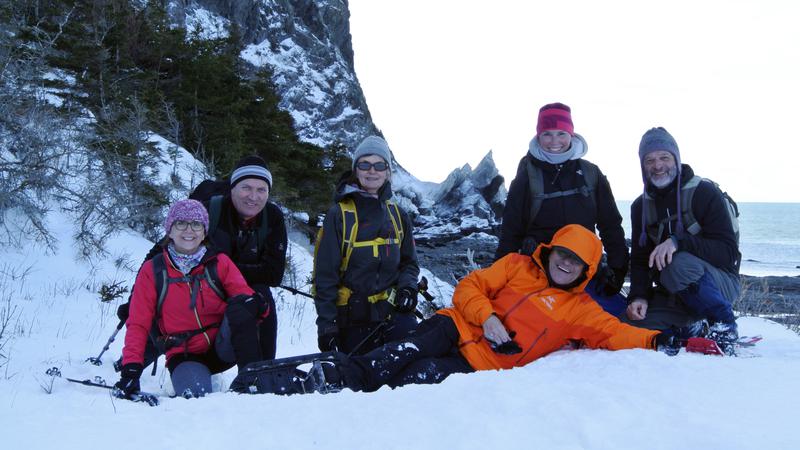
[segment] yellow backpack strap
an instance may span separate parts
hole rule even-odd
[[[396,203],[388,200],[386,202],[389,214],[395,233],[395,235],[399,241],[400,246],[401,245],[404,237],[404,233],[402,221],[399,209]],[[394,210],[394,213],[391,211]]]
[[[341,249],[342,259],[340,267],[340,273],[343,274],[347,269],[349,262],[358,233],[358,218],[354,200],[348,197],[344,200],[339,202],[339,206],[342,214],[342,245]]]

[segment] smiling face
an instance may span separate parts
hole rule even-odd
[[[548,272],[553,283],[560,286],[566,286],[576,281],[584,272],[587,266],[573,254],[558,248],[553,248],[549,255]]]
[[[369,194],[377,194],[379,189],[383,186],[388,179],[390,173],[388,169],[383,171],[378,171],[373,167],[371,167],[366,171],[356,168],[356,174],[360,187]],[[368,155],[358,159],[357,164],[361,162],[375,163],[380,162],[386,162],[383,158],[377,155]]]
[[[571,135],[565,131],[557,130],[547,130],[549,131],[544,131],[537,136],[540,145],[543,150],[549,153],[558,154],[566,152],[570,148],[571,142]]]
[[[184,230],[180,230],[181,223],[186,224],[184,221],[175,221],[172,225],[171,229],[168,235],[171,240],[176,251],[183,254],[192,254],[196,252],[205,237],[205,231],[204,227],[200,226],[200,230],[195,230],[192,228],[198,228],[195,226],[187,225]]]
[[[231,200],[239,215],[244,219],[249,219],[259,214],[265,206],[269,196],[269,185],[266,181],[255,178],[247,178],[237,183],[231,190]]]
[[[657,188],[662,188],[670,184],[676,178],[677,172],[677,167],[675,159],[671,152],[658,150],[646,154],[642,162],[645,175],[648,181]]]

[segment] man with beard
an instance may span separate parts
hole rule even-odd
[[[631,275],[631,289],[625,318],[630,323],[647,328],[663,330],[672,327],[692,327],[698,335],[708,332],[708,337],[716,341],[724,353],[733,354],[738,333],[731,303],[741,294],[738,274],[741,257],[729,205],[720,189],[712,181],[696,176],[689,165],[681,163],[680,153],[676,141],[663,127],[649,129],[643,136],[638,149],[645,191],[631,206],[632,234]]]

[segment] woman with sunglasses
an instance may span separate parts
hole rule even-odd
[[[205,207],[197,200],[183,200],[175,203],[170,209],[164,224],[167,236],[161,244],[163,251],[144,263],[137,276],[132,296],[123,351],[121,377],[113,392],[119,398],[132,399],[139,391],[139,379],[143,370],[145,348],[149,338],[166,356],[166,363],[176,395],[187,397],[199,397],[211,392],[211,374],[222,372],[238,363],[239,367],[260,360],[261,351],[258,339],[258,322],[270,313],[267,301],[250,288],[235,265],[226,254],[215,252],[207,243],[206,234],[210,222]]]
[[[381,137],[371,136],[363,140],[354,152],[352,170],[343,175],[337,187],[335,197],[336,204],[328,211],[317,239],[314,263],[314,280],[315,304],[318,316],[318,344],[321,351],[337,350],[349,353],[365,353],[389,341],[404,337],[416,327],[417,280],[419,271],[412,233],[412,224],[407,215],[391,199],[391,154],[387,144]]]

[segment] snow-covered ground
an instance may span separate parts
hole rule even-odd
[[[412,386],[366,394],[346,391],[337,394],[282,397],[219,392],[202,399],[169,398],[170,388],[162,366],[154,378],[147,371],[142,380],[142,389],[162,395],[161,405],[153,407],[112,398],[107,390],[70,383],[44,375],[47,368],[58,367],[65,377],[84,379],[101,376],[110,384],[117,380],[111,364],[120,353],[124,329],[96,367],[84,361],[98,354],[118,322],[114,314],[118,301],[103,305],[96,293],[101,283],[132,282],[135,269],[151,243],[127,232],[110,239],[110,257],[93,265],[73,259],[68,220],[52,220],[52,227],[62,242],[58,254],[47,255],[32,245],[18,251],[4,249],[0,272],[0,307],[11,317],[2,340],[10,337],[0,355],[0,441],[4,449],[162,448],[167,449],[259,448],[414,449],[470,448],[491,449],[800,449],[800,433],[793,429],[797,422],[797,393],[800,386],[800,337],[777,324],[755,318],[740,318],[741,333],[764,335],[754,357],[728,358],[683,354],[672,358],[658,352],[639,350],[613,352],[584,350],[558,352],[519,369],[452,376],[439,386]],[[316,345],[314,313],[310,300],[277,289],[279,309],[279,357],[314,352]],[[305,246],[292,244],[291,261],[300,288],[305,289],[312,262]],[[235,375],[235,369],[216,377],[215,385],[224,391]],[[446,287],[437,295],[449,295]]]

